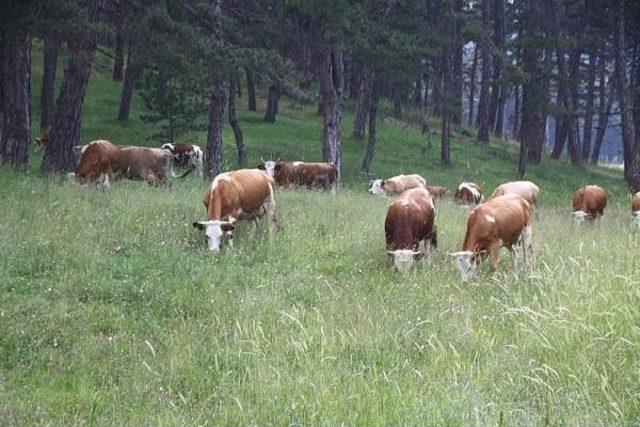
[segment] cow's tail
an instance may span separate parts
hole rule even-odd
[[[267,213],[268,227],[270,234],[278,230],[278,225],[276,211],[276,205],[274,193],[274,184],[271,182],[268,183],[269,193],[268,197],[269,199],[267,206]]]

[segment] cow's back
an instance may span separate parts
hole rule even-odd
[[[388,250],[411,249],[420,240],[431,237],[435,231],[434,227],[435,211],[432,199],[428,191],[422,188],[417,188],[408,190],[398,197],[394,201],[387,211],[385,222],[385,230],[387,246]]]
[[[462,249],[474,251],[478,248],[486,249],[493,242],[502,241],[502,245],[513,245],[518,241],[523,229],[530,222],[531,210],[529,203],[523,197],[513,194],[509,194],[502,196],[498,196],[474,208],[469,215],[467,222],[467,229]]]
[[[521,196],[532,205],[537,205],[539,194],[539,187],[530,181],[515,181],[504,183],[497,187],[490,198],[490,199],[509,194],[515,194]]]
[[[82,179],[86,178],[91,179],[97,179],[100,175],[113,172],[113,164],[116,163],[119,157],[119,147],[105,140],[97,140],[89,143],[82,152],[76,168],[76,176]]]
[[[220,219],[235,215],[241,212],[247,215],[252,215],[256,213],[273,190],[273,179],[258,169],[242,169],[236,171],[224,173],[217,176],[211,186],[205,193],[204,203],[207,208],[209,219]]]
[[[600,187],[592,185],[588,185],[580,189],[575,193],[572,205],[572,211],[583,211],[589,214],[602,214],[607,204],[607,199],[606,192]]]

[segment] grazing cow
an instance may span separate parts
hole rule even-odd
[[[376,196],[395,196],[400,194],[409,189],[416,188],[426,188],[426,182],[424,178],[418,174],[404,175],[402,174],[385,180],[379,179],[374,180],[370,189],[369,188],[369,193]]]
[[[48,126],[43,132],[40,137],[35,138],[36,145],[36,149],[37,148],[41,150],[44,151],[49,141],[50,128]]]
[[[461,275],[461,280],[466,281],[474,277],[478,265],[486,256],[490,254],[492,267],[496,268],[498,263],[499,251],[502,247],[506,247],[512,254],[514,268],[517,272],[518,262],[517,254],[514,247],[519,241],[522,245],[525,263],[529,267],[532,253],[530,217],[531,217],[531,207],[525,199],[515,194],[509,194],[496,197],[474,208],[468,216],[466,233],[461,252],[450,254],[456,258],[456,266]]]
[[[193,226],[205,231],[209,250],[219,253],[223,235],[227,237],[229,246],[233,246],[234,221],[239,220],[252,220],[254,231],[257,230],[257,220],[264,215],[267,214],[269,232],[273,233],[277,227],[276,208],[274,196],[274,180],[257,169],[243,169],[220,174],[215,177],[210,188],[205,191],[203,202],[207,211],[207,220],[193,223]]]
[[[475,183],[471,182],[462,182],[458,187],[454,195],[454,200],[465,205],[475,205],[481,203],[484,199],[482,194],[482,190],[481,186]]]
[[[435,210],[432,198],[429,192],[423,188],[414,188],[406,191],[396,198],[388,209],[385,222],[386,246],[388,254],[393,258],[395,268],[401,272],[408,270],[413,264],[415,259],[419,259],[426,253],[427,257],[431,258],[431,250],[437,246],[437,239],[435,221]]]
[[[274,178],[276,183],[280,186],[287,187],[294,185],[303,186],[309,188],[322,188],[326,190],[331,190],[332,194],[335,194],[337,183],[338,172],[336,166],[331,163],[322,162],[316,163],[296,161],[292,162],[274,161],[263,161],[257,168],[263,170],[269,175]]]
[[[607,203],[607,196],[605,190],[598,186],[592,185],[588,185],[579,189],[574,196],[572,206],[572,212],[574,223],[581,224],[587,221],[592,221],[602,216]]]
[[[632,211],[636,224],[640,225],[640,191],[635,193],[632,199]]]
[[[170,151],[173,157],[174,166],[181,167],[189,167],[189,171],[187,174],[194,170],[198,170],[201,178],[202,176],[203,153],[200,147],[196,145],[166,143],[160,148]]]
[[[105,188],[109,187],[111,179],[122,177],[135,180],[143,180],[155,185],[165,182],[166,177],[173,174],[171,153],[164,149],[132,146],[117,146],[105,140],[97,140],[87,145],[74,147],[76,151],[80,153],[80,159],[76,169],[75,178],[82,183],[86,181],[97,182]]]
[[[436,199],[442,199],[445,197],[446,191],[446,187],[440,186],[426,186],[426,188],[435,200]]]
[[[511,182],[503,183],[495,189],[489,200],[493,199],[493,198],[507,194],[516,194],[524,198],[532,207],[536,207],[540,191],[537,185],[530,181],[513,181]]]

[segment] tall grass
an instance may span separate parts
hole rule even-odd
[[[485,264],[475,281],[462,285],[448,252],[460,248],[467,212],[447,201],[436,204],[439,247],[431,263],[423,262],[405,277],[395,273],[384,249],[383,221],[388,201],[368,197],[357,171],[364,143],[344,140],[346,183],[335,198],[323,193],[278,190],[277,201],[281,231],[269,239],[264,223],[256,235],[242,224],[234,248],[214,257],[205,250],[204,238],[190,223],[205,216],[201,198],[206,184],[192,177],[164,189],[120,180],[107,193],[38,174],[38,153],[28,175],[0,167],[0,420],[7,424],[339,424],[634,424],[640,420],[640,288],[638,231],[633,227],[620,172],[594,168],[578,169],[547,159],[529,175],[543,188],[542,205],[533,224],[535,260],[533,270],[514,275],[506,250],[495,273]],[[435,147],[422,157],[418,133],[388,121],[381,126],[373,173],[377,176],[416,171],[451,188],[462,178],[485,182],[488,189],[513,177],[515,145],[494,141],[488,150],[463,139],[454,140],[454,168],[439,167]],[[252,163],[265,154],[307,160],[318,159],[320,123],[312,110],[285,102],[276,125],[261,124],[259,113],[240,112]],[[154,131],[139,120],[139,99],[129,125],[115,123],[119,86],[98,75],[91,81],[84,118],[84,139],[106,137],[121,143],[156,144],[145,139]],[[587,181],[606,186],[612,199],[602,222],[592,227],[573,228],[568,210],[571,191]],[[233,167],[233,141],[227,133],[225,149],[229,167]]]

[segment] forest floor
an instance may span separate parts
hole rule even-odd
[[[367,181],[358,174],[365,143],[350,140],[351,114],[343,122],[345,184],[335,197],[323,193],[294,190],[276,192],[281,231],[269,239],[264,223],[255,236],[246,225],[240,225],[234,248],[214,257],[206,251],[203,236],[190,223],[205,216],[201,195],[208,184],[193,176],[163,189],[121,180],[105,192],[39,174],[40,153],[34,153],[28,175],[0,167],[0,418],[5,424],[440,424],[632,424],[640,420],[640,242],[630,214],[628,191],[619,171],[602,168],[574,168],[563,161],[545,160],[527,175],[542,188],[541,205],[533,224],[535,260],[533,269],[514,274],[506,250],[495,273],[485,265],[476,279],[462,285],[449,253],[460,248],[467,212],[447,199],[436,204],[439,247],[431,262],[423,262],[406,276],[395,273],[385,252],[383,224],[388,201],[367,195]],[[421,133],[388,120],[382,123],[372,170],[374,178],[412,171],[452,190],[462,179],[483,182],[488,194],[498,183],[515,178],[517,146],[494,140],[487,149],[461,138],[452,140],[453,168],[440,167],[438,140],[423,154]],[[266,155],[291,159],[320,160],[321,123],[313,110],[284,100],[276,125],[262,124],[261,113],[238,111],[246,139],[250,166]],[[158,145],[149,139],[154,128],[140,121],[141,101],[136,97],[131,120],[123,125],[116,121],[120,85],[108,80],[108,62],[100,57],[85,100],[83,141],[104,138],[123,144]],[[569,212],[572,191],[588,182],[606,187],[611,198],[604,219],[594,226],[573,228]],[[231,129],[225,128],[226,168],[236,168]],[[33,93],[39,94],[39,70],[34,66]],[[189,136],[194,143],[204,144],[204,133]],[[38,111],[38,96],[34,96],[33,113]]]

